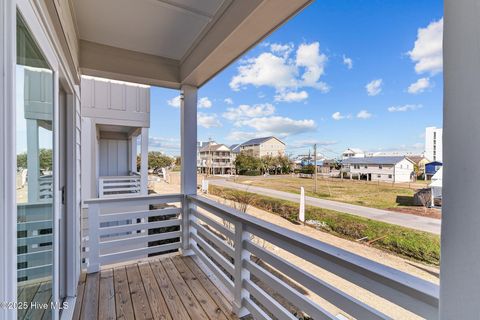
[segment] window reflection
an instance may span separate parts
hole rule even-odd
[[[16,178],[17,212],[17,260],[18,302],[26,302],[31,306],[31,302],[44,303],[49,303],[51,298],[53,263],[53,127],[53,74],[21,16],[17,14],[17,55],[16,78],[16,144],[17,166]],[[49,318],[52,311],[31,308],[18,310],[18,319]]]

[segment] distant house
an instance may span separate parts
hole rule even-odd
[[[270,136],[271,137],[255,138],[243,143],[240,146],[240,151],[253,156],[257,157],[272,156],[276,156],[281,155],[282,157],[285,153],[285,143],[276,137]]]
[[[425,165],[431,161],[425,157],[421,155],[414,155],[412,156],[408,156],[409,159],[414,162],[418,169],[417,176],[420,177],[424,177],[425,173]]]
[[[411,181],[414,174],[414,162],[409,159],[410,158],[399,156],[394,157],[371,157],[359,158],[351,157],[342,161],[342,175],[346,175],[351,178],[362,179],[370,181],[377,181],[397,183],[400,182],[407,182]]]
[[[431,180],[431,179],[435,174],[442,166],[442,162],[436,161],[432,161],[434,162],[430,162],[425,165],[425,179],[427,180]]]
[[[231,150],[227,146],[223,144],[218,144],[213,142],[206,145],[199,150],[200,159],[200,163],[198,166],[198,170],[202,173],[206,173],[215,175],[232,174],[234,167]]]
[[[355,158],[361,158],[365,157],[365,153],[360,149],[356,148],[347,148],[342,154],[342,159]]]

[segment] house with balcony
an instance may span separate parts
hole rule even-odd
[[[297,319],[297,315],[318,319],[391,319],[390,310],[400,310],[409,318],[442,319],[472,319],[479,315],[480,242],[478,206],[478,150],[464,141],[480,141],[478,91],[480,15],[475,1],[446,1],[444,40],[444,163],[442,201],[442,252],[440,286],[425,280],[241,212],[197,194],[197,89],[312,2],[308,0],[211,0],[207,1],[93,0],[54,1],[0,0],[0,69],[0,177],[0,319],[238,319],[248,315],[254,319]],[[145,193],[148,128],[153,124],[149,112],[148,85],[174,89],[181,91],[181,193],[161,195]],[[354,290],[332,284],[298,264],[301,260],[348,283]],[[140,144],[140,173],[132,160]],[[277,250],[268,250],[261,244],[270,242]],[[281,250],[289,254],[288,259],[276,254]],[[369,295],[382,303],[370,303]]]
[[[219,144],[214,142],[210,142],[199,150],[199,159],[200,159],[198,168],[200,173],[215,175],[221,175],[232,174],[234,170],[234,160],[232,152],[230,148],[223,144]]]

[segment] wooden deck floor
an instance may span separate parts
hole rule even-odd
[[[231,301],[224,296],[207,275],[203,272],[192,258],[179,256],[161,258],[103,270],[98,273],[83,275],[78,287],[78,295],[73,319],[126,319],[169,319],[176,320],[191,319],[195,320],[200,319],[210,320],[223,319],[238,319],[232,312]]]
[[[51,292],[51,281],[45,281],[34,284],[30,284],[26,285],[19,284],[18,291],[18,302],[26,302],[29,307],[33,302],[41,304],[48,303],[50,302],[52,297]],[[51,309],[49,308],[45,309],[39,308],[34,309],[30,308],[19,308],[17,311],[17,319],[34,319],[51,319]]]

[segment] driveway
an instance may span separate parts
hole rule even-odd
[[[341,202],[322,199],[306,196],[306,204],[312,206],[350,214],[405,227],[436,234],[440,234],[441,226],[441,220],[437,219],[401,213],[385,210],[360,206]],[[263,187],[251,186],[220,179],[216,180],[209,180],[210,184],[254,193],[267,196],[297,202],[301,201],[298,194],[264,188]]]

